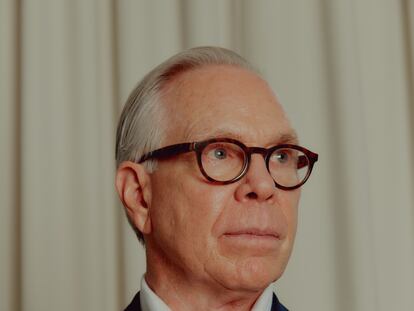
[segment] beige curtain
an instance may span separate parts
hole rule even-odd
[[[409,0],[255,0],[164,1],[158,0],[0,0],[0,205],[0,310],[24,311],[33,310],[121,310],[139,288],[140,278],[145,269],[144,253],[127,224],[113,187],[114,165],[114,132],[120,109],[129,92],[146,71],[175,52],[195,45],[218,45],[234,49],[258,66],[278,93],[301,137],[302,143],[321,155],[314,174],[304,189],[300,209],[300,224],[294,252],[286,273],[276,285],[279,295],[291,310],[384,310],[413,310],[414,280],[414,3]]]

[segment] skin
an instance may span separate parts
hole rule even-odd
[[[157,170],[151,174],[146,173],[142,165],[125,161],[118,169],[116,182],[119,195],[131,219],[144,235],[146,245],[147,265],[146,282],[172,310],[249,310],[266,287],[282,275],[292,250],[297,224],[297,212],[300,190],[286,191],[275,188],[274,183],[267,170],[262,155],[253,155],[249,170],[240,181],[227,185],[217,185],[207,181],[202,175],[197,165],[195,153],[191,152],[158,162]],[[268,147],[281,143],[297,143],[295,134],[279,102],[265,81],[253,73],[241,68],[223,66],[207,66],[180,74],[167,87],[164,93],[165,108],[168,116],[168,133],[162,146],[183,142],[197,141],[214,137],[226,137],[238,139],[248,146]]]

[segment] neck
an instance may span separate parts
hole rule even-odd
[[[178,271],[173,264],[167,262],[157,256],[151,256],[147,248],[147,270],[145,279],[149,287],[168,305],[171,310],[218,310],[222,311],[233,310],[250,310],[258,298],[262,293],[263,289],[255,291],[237,290],[226,288],[220,284],[213,280],[199,279],[187,275],[182,271]]]

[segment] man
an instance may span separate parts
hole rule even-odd
[[[147,270],[141,284],[141,290],[125,310],[286,310],[272,292],[271,284],[282,275],[292,250],[297,224],[297,210],[301,186],[309,176],[317,155],[298,145],[297,137],[280,104],[269,86],[244,59],[229,50],[212,47],[200,47],[181,52],[155,68],[140,82],[127,101],[118,126],[116,151],[117,165],[116,187],[130,222],[146,248]]]

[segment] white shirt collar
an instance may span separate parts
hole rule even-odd
[[[272,306],[273,297],[273,293],[272,284],[270,284],[263,292],[256,301],[251,310],[252,311],[270,311]]]
[[[171,311],[169,307],[154,293],[145,280],[145,276],[143,276],[141,280],[140,302],[141,307],[142,311]]]
[[[154,293],[145,280],[145,277],[142,277],[141,283],[140,300],[141,307],[142,311],[171,311],[164,301]],[[273,295],[272,284],[270,284],[263,292],[256,301],[251,310],[252,311],[270,311],[272,305]]]

